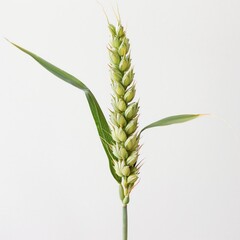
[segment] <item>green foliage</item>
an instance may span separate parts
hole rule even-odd
[[[14,46],[30,56],[34,59],[41,65],[50,72],[59,78],[72,85],[84,91],[86,97],[93,117],[97,128],[98,133],[104,149],[106,153],[108,158],[110,171],[117,182],[121,184],[121,179],[117,173],[114,167],[114,163],[116,159],[116,154],[113,153],[112,144],[114,143],[111,131],[109,126],[100,106],[95,97],[89,88],[82,82],[78,79],[72,75],[59,68],[48,62],[42,58],[31,52],[21,47],[16,44],[11,42]],[[150,128],[169,125],[174,124],[183,123],[194,119],[200,116],[204,116],[201,114],[186,114],[182,115],[179,115],[168,117],[152,123],[148,125],[141,130],[139,135],[144,131]],[[138,103],[133,103],[129,105],[129,107],[125,109],[125,118],[129,120],[130,119],[136,116],[138,108]],[[133,77],[133,73],[131,69],[122,80],[127,86],[131,84]],[[129,139],[125,147],[130,148],[133,144],[134,146],[133,139]],[[135,166],[137,156],[133,155],[135,156],[130,156],[129,163],[131,159]],[[122,108],[122,103],[119,101],[117,107]],[[119,121],[123,120],[118,117],[117,115],[117,120]],[[129,130],[129,132],[132,126],[128,125]],[[135,93],[135,86],[134,91]]]
[[[80,89],[84,91],[85,94],[89,104],[90,109],[96,125],[103,147],[108,157],[110,170],[113,176],[116,180],[117,182],[121,182],[119,177],[116,173],[113,167],[113,161],[115,158],[111,150],[111,145],[113,141],[111,136],[111,132],[109,126],[103,113],[95,97],[88,87],[83,83],[75,77],[68,73],[53,65],[40,57],[33,53],[13,43],[12,44],[19,49],[33,58],[46,69],[53,74],[59,78]]]
[[[203,116],[203,114],[185,114],[181,115],[177,115],[168,117],[152,123],[143,128],[140,133],[142,133],[144,130],[155,127],[164,126],[175,124],[182,123],[192,120],[198,117]]]

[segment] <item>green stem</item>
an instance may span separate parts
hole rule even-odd
[[[128,220],[127,209],[127,205],[123,206],[123,240],[127,240],[128,238]]]

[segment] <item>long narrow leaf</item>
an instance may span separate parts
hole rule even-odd
[[[177,115],[168,117],[152,123],[143,128],[140,133],[147,129],[155,127],[171,125],[171,124],[175,124],[182,123],[192,120],[196,118],[205,115],[203,114],[185,114],[181,115]]]
[[[117,182],[121,182],[119,177],[115,172],[114,168],[113,167],[113,162],[114,156],[111,151],[110,147],[112,143],[112,139],[110,129],[105,117],[95,97],[88,87],[78,79],[70,74],[53,65],[42,58],[31,52],[11,42],[13,45],[19,49],[33,58],[46,69],[53,74],[59,78],[72,85],[84,91],[89,104],[90,109],[96,125],[103,147],[108,157],[110,170],[113,176],[116,180]]]

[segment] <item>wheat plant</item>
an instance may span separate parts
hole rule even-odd
[[[119,17],[116,26],[108,23],[108,27],[110,32],[110,41],[108,46],[108,50],[110,58],[110,64],[109,62],[111,84],[113,92],[112,95],[112,109],[110,112],[110,118],[108,123],[94,95],[88,87],[81,81],[72,75],[64,71],[31,52],[23,48],[16,44],[11,42],[14,46],[30,56],[50,72],[59,78],[83,91],[86,97],[93,116],[100,139],[108,159],[110,172],[118,184],[120,197],[123,209],[123,229],[122,240],[128,240],[128,225],[127,206],[130,200],[130,194],[138,182],[140,169],[141,165],[138,161],[140,145],[139,142],[141,134],[146,130],[150,128],[186,122],[195,119],[203,114],[187,114],[177,115],[161,119],[150,124],[139,130],[138,127],[138,118],[139,102],[134,99],[136,90],[136,86],[134,80],[134,70],[131,64],[130,49],[130,43]]]

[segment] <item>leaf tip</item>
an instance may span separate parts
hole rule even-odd
[[[5,40],[17,48],[25,52],[26,52],[26,50],[15,43],[6,38],[4,38]]]
[[[209,113],[205,114],[198,114],[198,117],[202,117],[209,116],[211,114]]]
[[[18,47],[15,43],[11,42],[8,38],[4,37],[5,40],[9,43],[16,47]]]
[[[8,39],[9,38],[4,37],[4,39],[8,42],[13,45],[16,45]]]

